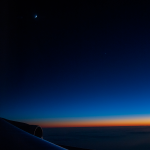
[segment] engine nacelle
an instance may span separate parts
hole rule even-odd
[[[66,150],[66,149],[54,144],[43,139],[42,140],[43,133],[42,128],[36,125],[31,125],[24,123],[15,121],[7,120],[9,119],[0,118],[0,149],[3,150],[12,150],[10,149],[19,150]]]

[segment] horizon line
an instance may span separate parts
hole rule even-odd
[[[44,128],[49,127],[55,128],[60,127],[106,127],[123,126],[150,126],[150,116],[129,116],[127,117],[123,117],[105,118],[84,118],[72,119],[74,118],[66,119],[62,119],[54,120],[50,119],[34,120],[30,121],[30,123],[35,124],[37,124]]]

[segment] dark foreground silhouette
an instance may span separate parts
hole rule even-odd
[[[65,150],[65,149],[61,147],[47,141],[42,139],[42,130],[40,127],[36,126],[30,126],[30,125],[19,122],[18,123],[13,121],[8,120],[1,118],[0,119],[0,149],[3,150],[8,150],[12,149],[17,150],[54,150]]]
[[[65,148],[71,150],[85,150],[83,149],[73,147],[65,146],[59,146],[43,139],[43,132],[42,128],[36,125],[31,125],[24,123],[10,120],[2,118],[0,118],[0,149],[3,150],[8,150],[12,149],[17,150],[65,150]]]

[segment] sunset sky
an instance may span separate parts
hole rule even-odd
[[[0,117],[12,120],[21,121],[38,124],[44,127],[79,126],[86,126],[145,125],[150,125],[150,18],[150,9],[149,1],[115,0],[102,0],[97,3],[92,1],[85,0],[48,2],[42,0],[39,4],[36,0],[29,3],[25,1],[10,1],[4,0],[0,26],[2,30],[1,35],[0,66],[1,70],[0,77]]]

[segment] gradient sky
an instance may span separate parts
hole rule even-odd
[[[2,42],[1,47],[0,100],[0,116],[9,119],[21,121],[34,122],[45,125],[47,123],[64,124],[70,122],[82,122],[87,119],[92,123],[94,119],[99,120],[112,120],[117,123],[116,118],[121,118],[125,117],[131,121],[130,117],[141,120],[142,116],[147,117],[147,123],[149,123],[150,109],[150,43],[150,6],[148,1],[118,0],[103,0],[98,3],[91,1],[69,1],[47,2],[43,1],[39,3],[35,1],[28,3],[25,1],[8,1],[4,0],[1,18],[1,25],[2,33],[1,40]]]

